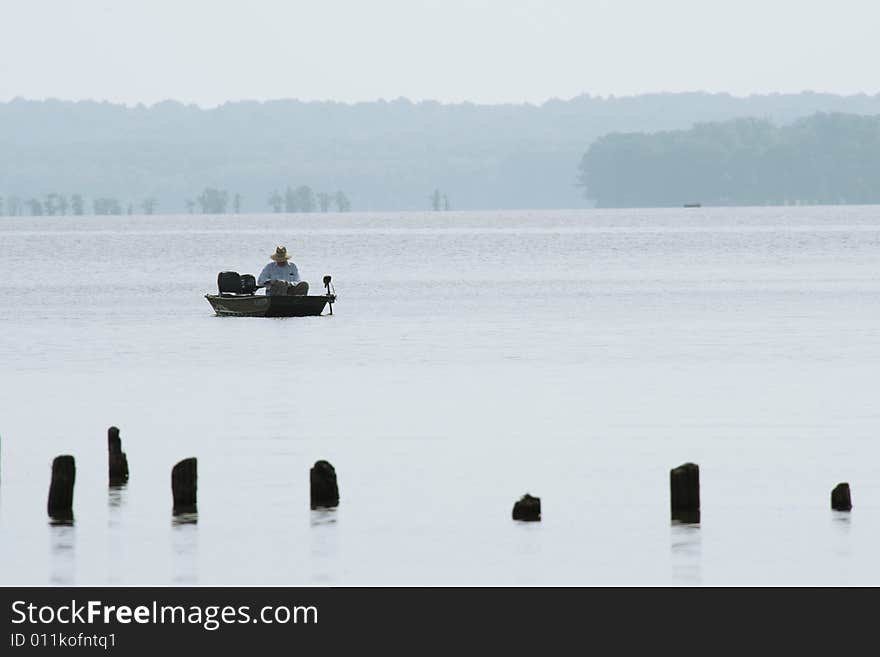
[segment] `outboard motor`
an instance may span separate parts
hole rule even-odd
[[[238,272],[230,271],[225,271],[218,274],[217,282],[220,295],[227,294],[240,294],[242,287],[242,278]]]
[[[240,277],[241,280],[240,289],[241,294],[250,295],[255,294],[257,288],[255,276],[250,274],[242,274]]]
[[[328,305],[330,310],[330,314],[333,314],[332,304],[335,302],[336,298],[335,289],[331,286],[332,277],[329,275],[325,275],[323,278],[323,283],[326,291],[326,295],[328,299]]]

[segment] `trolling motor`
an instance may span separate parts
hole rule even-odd
[[[332,305],[336,299],[335,288],[331,284],[332,277],[329,275],[325,275],[323,278],[323,283],[326,291],[326,295],[328,298],[328,302],[331,316],[333,314]]]

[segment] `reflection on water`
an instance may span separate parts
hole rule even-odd
[[[57,585],[71,585],[75,583],[75,529],[72,516],[67,519],[52,519],[49,524],[49,583]]]
[[[172,520],[172,524],[173,526],[198,524],[198,514],[195,512],[188,512],[186,513],[174,513]]]
[[[852,553],[852,546],[850,536],[852,529],[852,513],[848,511],[835,511],[831,510],[832,526],[834,533],[834,539],[832,550],[833,554],[837,557],[849,557]]]
[[[125,517],[127,501],[126,484],[109,485],[108,492],[108,554],[107,565],[109,583],[116,584],[121,582],[125,574],[124,562],[122,558],[128,545],[125,534]]]
[[[541,542],[540,538],[541,526],[542,522],[520,521],[514,521],[512,524],[517,532],[518,538],[516,545],[516,553],[521,556],[532,557],[538,555],[541,551]]]
[[[338,520],[338,513],[337,508],[320,508],[310,511],[310,544],[311,582],[321,584],[331,584],[337,580],[336,566],[338,562],[338,534],[336,525]]]
[[[673,583],[696,585],[702,582],[702,538],[699,524],[677,522],[673,521],[670,528],[671,545],[670,549],[672,574]]]
[[[127,486],[125,483],[118,485],[110,485],[108,491],[108,526],[112,528],[119,525],[126,498],[125,493]]]
[[[337,508],[319,508],[311,511],[310,522],[310,526],[314,527],[324,525],[335,524],[337,521]]]
[[[181,513],[173,515],[172,526],[172,582],[179,584],[198,584],[198,534],[197,513]]]
[[[880,224],[876,207],[708,208],[698,216],[678,210],[522,212],[297,216],[296,231],[304,275],[332,268],[343,296],[333,318],[217,321],[203,297],[224,264],[253,263],[291,228],[290,217],[265,215],[245,224],[232,215],[157,217],[7,217],[0,224],[4,271],[0,300],[16,311],[4,317],[0,356],[7,383],[4,389],[0,583],[46,584],[67,558],[66,576],[78,584],[278,582],[437,584],[456,583],[634,583],[879,584],[880,572],[872,556],[880,542],[880,488],[866,484],[857,517],[829,514],[826,486],[840,480],[876,482],[876,363],[880,358]],[[703,527],[670,526],[664,490],[668,468],[687,455],[706,461],[724,513]],[[47,461],[64,452],[83,454],[92,477],[80,484],[75,565],[70,555],[73,528],[49,527],[27,500],[45,501]],[[571,521],[513,525],[498,494],[527,485],[592,508],[585,486],[611,504],[599,526],[570,507]],[[209,455],[212,485],[199,492],[201,506],[233,521],[170,521],[168,466],[187,453]],[[315,456],[328,454],[339,463],[357,464],[348,484],[360,493],[336,512],[309,513],[304,477]],[[125,488],[106,491],[106,460],[95,427],[105,428],[109,413],[132,435],[133,461],[145,470]],[[76,284],[54,286],[48,268],[32,281],[34,243],[65,255],[65,277]],[[192,255],[186,236],[196,234],[216,266]],[[620,463],[627,463],[627,498],[603,497],[621,486]],[[766,512],[766,493],[784,510],[779,521]],[[444,522],[429,517],[433,501]],[[19,294],[36,283],[40,295]]]

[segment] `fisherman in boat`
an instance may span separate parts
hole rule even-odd
[[[297,266],[291,261],[285,246],[277,246],[275,253],[270,256],[271,262],[265,266],[258,278],[258,285],[265,286],[266,294],[270,296],[281,295],[308,295],[309,283],[300,279]]]

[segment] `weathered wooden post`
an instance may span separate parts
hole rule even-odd
[[[108,429],[108,450],[109,486],[117,486],[126,483],[129,477],[129,472],[127,458],[126,454],[122,451],[120,433],[118,427],[112,426]]]
[[[47,506],[48,515],[56,520],[73,520],[73,498],[75,479],[75,461],[72,455],[59,455],[52,462],[52,473]]]
[[[339,496],[337,480],[335,469],[328,461],[322,460],[318,460],[310,470],[310,503],[312,509],[332,507],[338,506],[339,502]]]
[[[840,511],[850,511],[852,508],[851,497],[851,493],[849,484],[844,482],[836,485],[831,493],[831,506],[833,510]]]
[[[699,466],[693,463],[686,463],[670,471],[671,514],[673,521],[685,523],[700,523],[700,495]]]
[[[514,504],[512,512],[512,519],[522,521],[541,521],[541,502],[539,497],[532,496],[527,493]]]
[[[193,513],[197,512],[197,459],[193,457],[180,461],[173,467],[171,479],[174,505],[173,510],[174,514]]]

